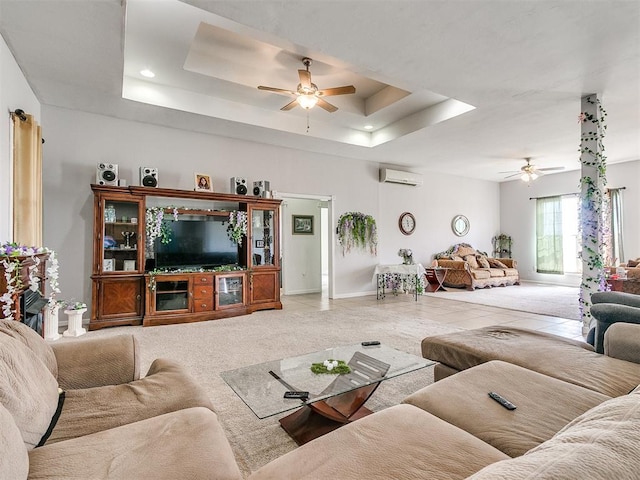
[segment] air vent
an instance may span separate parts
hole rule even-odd
[[[414,173],[396,170],[385,168],[381,168],[379,172],[379,176],[380,182],[385,183],[394,183],[407,185],[414,186],[418,186],[423,184],[423,179],[422,175]]]

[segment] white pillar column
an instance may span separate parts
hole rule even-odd
[[[44,310],[44,339],[50,341],[54,341],[60,338],[59,329],[59,307],[56,303],[53,306],[47,305]]]
[[[604,136],[603,119],[604,112],[600,104],[597,94],[590,94],[581,99],[581,142],[580,146],[581,178],[581,190],[580,201],[582,277],[580,292],[580,300],[584,334],[590,329],[592,321],[590,310],[591,302],[591,294],[601,290],[604,281],[602,237],[602,212],[604,189],[606,182],[606,158],[603,154],[602,140]]]
[[[68,318],[68,329],[63,332],[63,336],[68,337],[77,337],[82,335],[86,333],[86,329],[82,327],[82,318],[84,313],[88,309],[84,308],[83,309],[71,310],[65,310],[65,314],[67,314]]]

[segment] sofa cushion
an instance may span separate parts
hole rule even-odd
[[[503,269],[505,277],[506,276],[518,276],[519,274],[517,269],[513,268],[506,268],[504,269]]]
[[[631,393],[605,402],[583,414],[570,423],[551,439],[518,458],[492,464],[469,478],[474,480],[517,479],[530,478],[538,480],[572,479],[609,480],[637,479],[640,471],[640,393]]]
[[[377,480],[400,479],[463,479],[491,463],[507,458],[505,454],[456,427],[411,405],[397,405],[365,417],[310,442],[265,465],[251,475],[249,480],[268,479],[272,480],[293,479],[301,480],[336,479],[362,479]]]
[[[478,263],[481,268],[489,268],[491,267],[487,257],[480,255],[479,254],[476,258]]]
[[[29,463],[27,451],[20,432],[11,415],[1,404],[0,407],[0,453],[0,478],[16,480],[27,479],[29,468]]]
[[[473,269],[477,269],[480,268],[477,259],[475,255],[467,255],[463,258],[469,264],[469,268]]]
[[[429,337],[422,340],[422,353],[425,358],[440,362],[458,370],[463,370],[491,360],[503,360],[612,397],[626,394],[640,383],[640,365],[599,354],[592,351],[592,347],[586,343],[538,331],[500,326],[488,327]]]
[[[70,480],[103,479],[123,480],[134,479],[172,480],[179,479],[242,479],[241,475],[228,442],[215,414],[206,408],[190,408],[74,439],[45,446],[32,450],[29,455],[31,467],[29,473],[29,480],[61,479]]]
[[[470,433],[512,457],[521,455],[550,438],[568,423],[586,411],[611,397],[502,361],[490,361],[436,382],[407,397],[403,402],[414,405]],[[488,396],[489,391],[497,392],[517,406],[516,410],[508,411]]]
[[[505,276],[505,272],[504,269],[492,268],[490,268],[489,271],[491,277],[503,277]]]
[[[21,434],[23,440],[28,449],[32,449],[39,443],[49,426],[58,406],[58,385],[56,380],[41,360],[30,349],[17,339],[7,335],[0,335],[0,402],[11,414]]]
[[[631,258],[627,263],[627,267],[632,268],[634,268],[640,266],[640,261],[631,260]]]
[[[490,278],[490,274],[489,270],[485,270],[477,269],[471,271],[471,275],[477,280],[481,280]]]
[[[56,379],[58,375],[58,368],[56,358],[50,345],[34,330],[28,326],[20,322],[12,320],[0,320],[0,334],[4,334],[17,339],[30,349],[45,365]]]
[[[170,412],[193,407],[205,407],[213,410],[213,405],[204,391],[183,367],[169,360],[157,358],[152,364],[146,377],[130,383],[67,391],[61,415],[46,445],[116,427]]]

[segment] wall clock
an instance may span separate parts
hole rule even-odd
[[[399,220],[399,227],[401,232],[405,235],[410,235],[414,232],[416,225],[415,217],[409,212],[405,212],[400,215]]]

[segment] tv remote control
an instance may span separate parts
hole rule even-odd
[[[365,341],[360,344],[363,346],[371,346],[380,345],[380,341]]]
[[[306,399],[310,396],[308,391],[286,391],[284,394],[284,398],[295,399]]]
[[[509,410],[515,410],[516,406],[512,403],[497,393],[493,392],[489,392],[488,394],[491,398],[497,402],[505,408]]]

